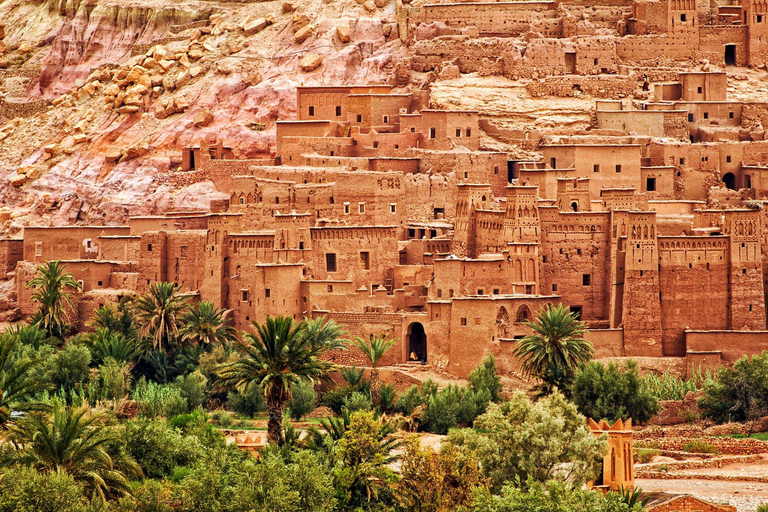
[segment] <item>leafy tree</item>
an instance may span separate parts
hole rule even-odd
[[[3,334],[16,338],[21,345],[30,346],[36,350],[45,345],[50,345],[57,340],[48,336],[48,333],[36,325],[23,325],[20,324],[9,327]]]
[[[251,383],[261,384],[267,401],[268,423],[268,436],[271,443],[278,443],[281,437],[281,425],[286,404],[290,398],[293,386],[304,380],[314,383],[326,377],[334,368],[333,364],[321,357],[328,350],[341,347],[342,343],[335,333],[341,331],[330,321],[318,326],[318,321],[296,323],[289,317],[268,317],[263,325],[253,321],[256,334],[249,333],[244,335],[244,342],[239,345],[243,355],[239,360],[220,365],[216,371],[221,389],[238,389],[242,391]]]
[[[439,453],[421,447],[418,438],[412,437],[405,445],[405,451],[401,458],[400,480],[396,487],[397,504],[404,510],[415,512],[452,512],[472,504],[472,495],[474,490],[484,487],[484,481],[477,459],[460,457],[455,446],[449,445]]]
[[[13,410],[22,411],[41,410],[42,406],[38,403],[30,401],[31,397],[37,392],[43,389],[44,385],[40,380],[35,378],[34,371],[39,364],[39,360],[28,358],[14,358],[14,352],[19,342],[19,338],[8,334],[0,334],[0,428],[5,428],[11,420]]]
[[[316,405],[317,397],[313,385],[305,381],[301,381],[292,389],[292,397],[287,406],[291,419],[298,421],[304,416],[314,411]]]
[[[77,390],[82,390],[89,380],[90,372],[91,354],[86,346],[70,343],[47,360],[44,363],[45,372],[44,376],[45,380],[51,384],[54,389],[60,390],[68,395]]]
[[[149,478],[168,478],[177,467],[190,466],[201,458],[206,448],[196,436],[182,434],[181,430],[174,428],[170,428],[167,422],[160,420],[149,420],[141,419],[125,423],[123,437],[126,443],[126,451],[140,466],[145,475]]]
[[[126,339],[136,339],[138,336],[138,327],[132,305],[133,298],[123,297],[119,302],[116,309],[108,305],[97,308],[94,312],[91,324],[94,328],[101,328],[110,331],[122,334]]]
[[[461,452],[468,456],[476,457],[484,469],[493,490],[498,491],[507,482],[513,481],[526,482],[530,479],[536,482],[563,481],[578,487],[593,476],[595,466],[604,454],[606,447],[605,439],[593,435],[586,426],[586,419],[559,393],[554,393],[534,404],[522,393],[516,393],[509,402],[501,404],[491,404],[487,412],[475,420],[474,429],[453,430],[449,433],[448,442],[459,447]]]
[[[66,331],[69,318],[67,310],[73,308],[71,296],[67,289],[78,290],[82,287],[79,282],[75,279],[73,274],[65,272],[66,265],[58,261],[50,261],[37,266],[37,275],[26,284],[26,288],[34,288],[34,292],[30,297],[32,301],[38,303],[38,312],[31,319],[31,323],[38,326],[47,332],[50,337],[63,338]]]
[[[722,367],[718,373],[718,378],[705,384],[704,395],[699,401],[699,407],[703,409],[704,416],[716,422],[739,421],[755,420],[768,414],[768,352],[764,351],[760,355],[744,356],[735,363],[732,368]]]
[[[51,416],[32,414],[20,421],[17,428],[10,432],[9,438],[13,448],[4,453],[2,462],[4,466],[27,465],[42,472],[63,471],[85,486],[86,492],[95,493],[100,496],[126,494],[130,493],[129,478],[141,476],[141,469],[125,451],[121,433],[107,425],[107,415],[93,412],[87,406],[78,408],[55,406]]]
[[[490,392],[486,390],[475,391],[469,387],[462,387],[454,385],[449,385],[425,398],[426,406],[420,417],[423,429],[429,432],[440,434],[447,434],[450,429],[459,426],[471,426],[476,417],[485,412],[490,402]]]
[[[511,485],[505,486],[499,495],[493,495],[488,490],[480,489],[475,492],[473,505],[470,509],[471,512],[525,512],[536,511],[559,512],[641,512],[645,510],[642,505],[638,504],[631,505],[624,502],[619,494],[609,492],[605,495],[593,491],[565,485],[561,482],[550,482],[545,484],[537,482],[529,482],[521,488]]]
[[[489,392],[491,401],[497,402],[501,400],[501,395],[502,387],[501,380],[497,373],[497,368],[495,358],[493,354],[489,354],[480,365],[475,368],[469,375],[470,388],[475,391],[487,390]]]
[[[187,400],[189,410],[193,410],[202,406],[206,399],[207,395],[207,379],[202,373],[197,370],[187,375],[177,376],[174,386],[180,390],[181,396]]]
[[[160,282],[151,284],[147,293],[135,299],[134,304],[135,315],[140,325],[138,332],[140,336],[150,338],[154,348],[169,351],[176,342],[179,336],[183,318],[189,307],[186,298],[180,294],[181,284]]]
[[[605,419],[612,422],[620,418],[624,420],[631,418],[637,422],[643,423],[649,420],[658,410],[658,402],[643,384],[636,361],[627,360],[623,369],[613,362],[606,367],[601,363],[592,361],[584,365],[577,371],[573,387],[573,394],[572,399],[579,409],[579,413],[596,420]]]
[[[369,396],[360,392],[353,392],[346,397],[343,403],[342,411],[347,411],[351,412],[360,411],[369,411],[373,409],[373,404]]]
[[[343,436],[338,442],[336,453],[339,464],[335,470],[335,480],[340,502],[347,510],[369,509],[372,503],[384,504],[391,500],[392,485],[396,480],[396,474],[387,466],[398,458],[390,453],[394,447],[389,436],[391,432],[391,425],[376,416],[373,411],[359,411],[351,414],[349,425]]]
[[[243,391],[232,391],[227,394],[227,407],[239,414],[253,418],[258,413],[266,410],[266,402],[262,387],[254,383],[250,383]]]
[[[421,406],[425,402],[421,392],[417,386],[413,385],[405,392],[398,397],[395,408],[395,411],[407,416],[411,415],[417,407]]]
[[[375,336],[368,340],[358,337],[353,341],[353,345],[359,349],[364,354],[371,364],[370,377],[370,386],[371,398],[375,406],[378,405],[381,399],[381,383],[379,378],[378,367],[387,351],[393,346],[396,341],[395,339],[390,339],[385,335]]]
[[[200,345],[222,344],[231,342],[235,337],[235,331],[226,317],[227,310],[216,308],[211,302],[203,301],[191,307],[182,320],[183,326],[180,331],[181,339],[184,343]]]
[[[83,493],[83,487],[64,471],[60,469],[47,472],[39,472],[32,468],[20,466],[4,471],[0,479],[0,512],[87,512],[87,502]]]
[[[91,379],[88,389],[88,395],[92,404],[96,404],[100,401],[104,400],[117,401],[121,399],[126,398],[130,390],[131,382],[130,365],[108,358],[104,363],[99,366],[97,372],[91,375]]]
[[[514,355],[522,360],[521,368],[524,374],[540,379],[542,383],[536,390],[537,397],[545,396],[557,390],[569,397],[576,369],[591,359],[594,353],[592,345],[582,337],[586,330],[585,324],[578,320],[577,316],[560,303],[557,307],[550,305],[540,310],[536,315],[536,321],[526,323],[534,332],[518,341],[513,351]]]

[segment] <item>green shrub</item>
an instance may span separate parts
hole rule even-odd
[[[649,463],[653,458],[659,454],[659,450],[650,448],[636,448],[635,459],[637,463]]]
[[[487,391],[490,396],[490,400],[496,402],[500,401],[501,397],[502,385],[501,380],[497,374],[497,368],[494,356],[490,354],[469,375],[470,389],[476,392]]]
[[[714,446],[705,442],[694,440],[683,445],[682,449],[686,452],[695,453],[718,453],[718,449]]]
[[[306,381],[302,381],[292,388],[292,397],[287,406],[290,418],[297,422],[304,416],[312,412],[316,408],[317,397],[312,383]]]
[[[173,385],[178,388],[180,392],[180,396],[186,399],[189,410],[192,410],[202,406],[207,397],[207,387],[208,379],[199,371],[197,370],[189,374],[178,376]]]
[[[91,404],[94,405],[100,401],[105,400],[118,400],[128,395],[131,383],[130,365],[126,363],[120,363],[109,357],[104,363],[100,365],[96,374],[92,376],[88,390],[88,394]]]
[[[768,512],[768,503],[766,503],[761,505],[757,508],[756,512]]]
[[[395,407],[395,411],[407,416],[412,414],[415,408],[423,404],[424,403],[424,399],[418,387],[414,385],[409,388],[406,392],[401,394],[397,399]]]
[[[643,386],[636,361],[628,360],[621,369],[616,363],[610,363],[607,367],[597,361],[591,361],[584,365],[577,371],[572,391],[572,400],[578,407],[580,413],[597,421],[604,419],[613,422],[620,418],[624,420],[631,418],[638,423],[646,423],[658,410],[658,400]]]
[[[321,398],[322,404],[334,411],[337,414],[341,414],[343,409],[345,400],[353,393],[357,391],[355,387],[347,385],[333,389],[324,393]]]
[[[126,506],[126,510],[131,510],[137,512],[173,512],[174,508],[174,503],[173,488],[170,484],[151,479],[145,481],[133,490],[133,500],[127,498],[123,501],[131,504]]]
[[[87,502],[84,497],[82,487],[70,476],[61,470],[42,473],[30,468],[19,466],[4,471],[0,480],[0,512],[85,512]]]
[[[149,478],[164,478],[169,476],[177,466],[186,466],[194,463],[203,455],[205,448],[198,438],[193,436],[184,436],[180,430],[170,428],[166,422],[158,420],[150,421],[142,419],[125,423],[125,432],[126,450],[141,467],[145,475]]]
[[[394,412],[397,399],[397,396],[394,385],[390,384],[382,384],[380,390],[380,400],[379,407],[382,412],[386,413],[390,413]]]
[[[45,367],[45,372],[44,379],[52,385],[54,389],[62,390],[68,393],[74,390],[82,389],[89,380],[90,370],[91,354],[87,347],[72,343],[68,343],[65,348],[59,351],[43,363]]]
[[[756,420],[761,417],[768,415],[768,352],[764,351],[759,355],[742,357],[731,368],[723,367],[718,371],[718,379],[707,383],[704,388],[705,395],[699,401],[699,406],[703,411],[703,415],[707,418],[717,422]]]
[[[234,421],[232,417],[228,412],[219,410],[215,412],[210,417],[215,421],[217,425],[223,428],[227,428],[231,427]]]
[[[360,392],[352,392],[344,401],[343,409],[351,413],[357,411],[368,411],[372,410],[373,406],[372,402],[369,396]]]
[[[166,417],[170,417],[187,412],[188,408],[187,400],[181,396],[181,390],[177,387],[170,385],[162,385],[142,378],[136,385],[131,397],[137,402],[140,414],[148,418],[154,418],[165,415]]]
[[[476,417],[485,412],[490,400],[490,394],[489,390],[476,391],[472,389],[453,385],[449,385],[426,399],[426,408],[421,417],[422,426],[426,431],[445,435],[449,429],[454,428],[460,425],[471,426]]]
[[[227,407],[239,415],[247,416],[252,418],[258,413],[266,410],[266,401],[264,396],[262,386],[251,383],[246,388],[243,393],[239,392],[230,392],[227,396]]]

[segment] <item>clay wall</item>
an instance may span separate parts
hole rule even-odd
[[[69,226],[65,227],[25,227],[24,232],[23,252],[25,261],[36,262],[43,262],[52,260],[75,259],[96,259],[99,253],[98,238],[103,235],[129,235],[129,227],[87,226]]]
[[[590,342],[595,352],[595,358],[622,357],[625,355],[624,348],[623,329],[589,329],[584,333],[584,338]]]
[[[164,231],[187,230],[207,229],[208,217],[208,213],[190,215],[177,215],[151,216],[133,217],[129,218],[130,236],[138,236],[148,231]]]
[[[311,261],[307,264],[307,275],[317,279],[341,279],[353,281],[356,289],[362,286],[369,288],[373,285],[391,285],[391,269],[399,263],[397,230],[394,226],[334,227],[311,227],[312,247]]]
[[[0,279],[7,279],[8,275],[7,274],[14,271],[18,262],[23,259],[23,239],[0,239]]]
[[[128,236],[99,236],[98,241],[100,251],[98,258],[99,260],[118,261],[138,261],[139,257],[140,244],[141,236],[130,235]]]
[[[720,505],[706,502],[691,496],[686,495],[684,496],[679,496],[656,505],[649,505],[647,509],[651,512],[736,512],[736,507],[725,505]]]
[[[472,151],[477,151],[479,147],[479,135],[478,112],[474,111],[463,111],[429,110],[421,110],[421,116],[408,116],[402,118],[402,130],[408,132],[413,130],[422,134],[421,140],[424,149],[446,151],[458,146],[462,146]]]
[[[322,120],[276,121],[276,155],[279,157],[284,154],[288,154],[288,150],[283,148],[283,144],[288,137],[325,137],[337,135],[337,125],[331,121]]]
[[[720,352],[723,362],[732,364],[744,355],[754,355],[759,354],[768,349],[768,331],[762,330],[758,331],[716,330],[705,331],[701,330],[685,330],[684,337],[686,350],[694,352]]]
[[[610,279],[608,273],[610,267],[609,236],[610,212],[560,212],[553,208],[544,208],[540,210],[541,220],[541,246],[542,256],[540,264],[542,271],[541,293],[560,295],[563,303],[569,306],[581,308],[581,317],[585,320],[597,320],[608,319],[608,296]]]
[[[372,336],[385,336],[399,340],[384,356],[382,364],[388,365],[405,362],[407,357],[406,348],[406,336],[405,315],[397,313],[361,312],[337,312],[313,311],[313,317],[323,316],[345,326],[348,338],[360,337],[367,340]],[[332,355],[331,359],[338,364],[353,365],[360,367],[370,364],[359,350],[348,350],[338,352]]]
[[[598,129],[606,129],[619,130],[628,134],[632,133],[646,135],[653,137],[671,137],[679,139],[688,139],[689,134],[687,120],[687,112],[681,110],[676,112],[664,111],[642,110],[616,111],[604,111],[598,110],[596,114]]]
[[[693,103],[685,102],[675,102],[675,109],[680,110],[685,110],[694,117],[688,117],[692,133],[697,126],[741,126],[741,120],[742,104],[734,102],[697,102]]]
[[[515,70],[519,67],[515,63],[521,61],[522,57],[519,49],[509,43],[509,38],[469,38],[465,36],[445,36],[429,40],[415,41],[412,47],[414,52],[412,60],[412,70],[419,72],[426,72],[435,70],[440,68],[443,62],[450,61],[455,62],[461,73],[471,73],[476,72],[498,60],[505,66],[513,66]],[[511,70],[506,76],[512,75]]]
[[[429,300],[436,300],[479,295],[532,294],[536,293],[534,286],[538,281],[537,257],[539,252],[535,246],[526,246],[522,251],[512,254],[480,259],[438,259],[434,261],[434,280],[429,287]]]
[[[731,26],[720,25],[716,26],[704,26],[700,27],[700,47],[699,54],[701,58],[705,58],[716,65],[725,66],[725,45],[730,44],[735,45],[735,64],[739,66],[745,66],[749,63],[748,42],[748,38],[749,32],[747,26]]]
[[[365,94],[363,95],[349,95],[348,100],[348,109],[346,121],[351,127],[360,127],[366,129],[373,129],[379,132],[385,132],[390,131],[399,132],[401,112],[408,112],[412,99],[412,94]]]
[[[670,199],[674,198],[675,186],[675,177],[676,167],[672,166],[665,166],[661,167],[641,167],[640,192],[646,194],[649,199],[661,199],[663,198]]]
[[[267,316],[288,316],[299,321],[303,316],[303,305],[301,292],[302,264],[288,264],[252,263],[241,267],[241,275],[228,279],[227,284],[227,307],[233,311],[234,327],[238,329],[245,329],[254,321],[263,323]]]
[[[423,6],[417,22],[428,23],[436,21],[457,29],[472,27],[477,27],[480,36],[517,37],[527,32],[532,21],[544,17],[555,17],[555,2],[481,2],[477,3],[429,4]]]
[[[642,148],[638,145],[625,144],[620,146],[616,145],[546,145],[542,147],[544,162],[552,168],[561,169],[574,168],[577,176],[590,179],[590,190],[592,197],[600,197],[600,191],[604,188],[634,188],[639,190],[641,173],[640,169]]]
[[[726,329],[729,324],[729,269],[729,238],[724,236],[712,237],[687,237],[659,237],[661,313],[662,330],[664,339],[665,352],[681,355],[685,353],[685,337],[684,332],[687,328],[701,330],[711,330]]]
[[[681,94],[680,99],[686,102],[700,102],[704,101],[713,102],[725,102],[727,99],[727,76],[725,72],[680,72],[679,77],[681,88]]]

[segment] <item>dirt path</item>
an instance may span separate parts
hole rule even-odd
[[[662,480],[636,479],[635,485],[647,492],[656,492],[660,491],[677,494],[689,494],[716,503],[725,503],[736,507],[738,512],[755,512],[758,506],[768,502],[768,484],[731,481],[687,480]]]

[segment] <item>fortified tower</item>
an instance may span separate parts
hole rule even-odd
[[[507,185],[506,190],[506,196],[507,200],[503,231],[503,239],[507,242],[540,243],[540,229],[537,198],[538,194],[538,186]]]
[[[731,237],[730,252],[730,292],[729,296],[730,328],[736,330],[744,329],[753,330],[765,330],[766,324],[765,299],[762,286],[763,282],[762,262],[759,235],[759,210],[728,210],[723,213],[723,232]]]

